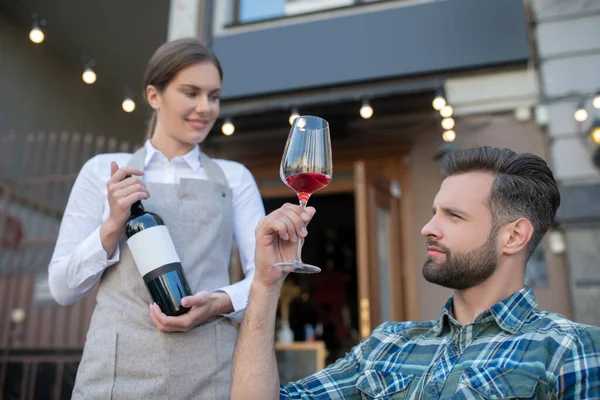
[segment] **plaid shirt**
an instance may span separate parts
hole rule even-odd
[[[280,388],[280,399],[503,399],[507,398],[576,399],[600,399],[600,328],[573,323],[560,315],[537,310],[537,302],[532,291],[526,287],[481,314],[471,323],[462,326],[451,316],[452,297],[446,304],[439,319],[427,322],[384,323],[375,329],[371,336],[352,349],[346,356],[327,368],[307,378]]]

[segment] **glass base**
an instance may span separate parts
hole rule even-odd
[[[286,272],[290,272],[308,274],[320,273],[321,269],[313,265],[303,263],[287,262],[278,263],[274,264],[274,267],[282,270]]]

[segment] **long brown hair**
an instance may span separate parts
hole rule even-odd
[[[199,40],[195,38],[183,38],[164,43],[156,50],[148,62],[144,76],[143,86],[144,90],[144,96],[146,96],[146,89],[149,85],[153,85],[160,93],[168,85],[179,71],[191,65],[203,62],[209,62],[214,64],[218,69],[221,80],[223,79],[223,74],[220,62],[216,56]],[[156,127],[157,119],[156,111],[153,110],[146,135],[146,139],[150,139],[152,136]]]

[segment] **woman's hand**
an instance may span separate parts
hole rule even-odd
[[[119,168],[115,162],[111,162],[111,177],[107,182],[107,189],[110,214],[107,220],[102,225],[100,229],[100,235],[102,244],[109,258],[112,256],[124,231],[126,223],[130,216],[130,211],[132,204],[139,200],[144,200],[149,198],[149,193],[143,181],[137,176],[142,176],[143,172],[139,170],[130,168]]]
[[[188,312],[179,316],[170,317],[164,314],[156,303],[150,305],[150,314],[153,324],[160,330],[166,332],[187,332],[193,328],[204,323],[210,319],[220,314],[233,312],[233,307],[229,295],[223,292],[209,292],[201,291],[194,295],[182,298],[182,306],[191,308]]]
[[[131,207],[136,201],[149,199],[150,195],[145,184],[138,176],[142,176],[143,172],[137,169],[125,168],[119,168],[115,162],[111,162],[111,177],[107,182],[107,186],[108,200],[110,208],[110,218],[115,225],[124,227],[130,216],[130,211]]]

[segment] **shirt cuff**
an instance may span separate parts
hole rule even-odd
[[[118,245],[113,254],[112,257],[108,258],[108,254],[103,247],[100,236],[100,226],[94,232],[85,239],[77,249],[77,258],[83,261],[84,268],[85,272],[81,273],[77,278],[72,280],[69,286],[70,289],[74,289],[80,286],[88,279],[90,275],[95,275],[102,272],[107,268],[117,263],[120,259],[120,245]]]
[[[228,314],[221,314],[222,316],[230,319],[234,322],[239,322],[241,323],[244,316],[248,301],[251,279],[253,277],[246,277],[244,280],[225,287],[214,290],[216,292],[220,291],[226,293],[230,298],[234,311]]]

